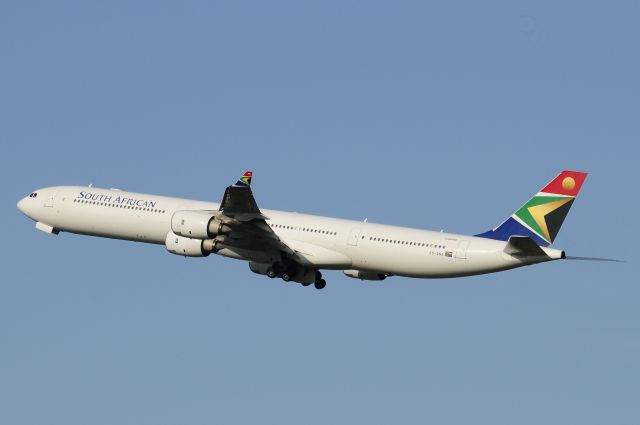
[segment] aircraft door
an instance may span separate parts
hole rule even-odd
[[[466,259],[467,257],[467,250],[469,245],[469,241],[467,240],[461,240],[458,245],[456,252],[456,258],[462,259]]]

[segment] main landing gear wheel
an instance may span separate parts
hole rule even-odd
[[[267,276],[272,279],[276,277],[277,277],[277,271],[273,268],[269,268],[266,273]]]
[[[289,282],[292,278],[292,277],[289,273],[285,272],[282,274],[282,278],[285,282]]]
[[[326,286],[326,282],[322,277],[322,275],[320,271],[316,270],[315,275],[315,280],[314,284],[315,288],[319,290],[324,288]]]
[[[306,287],[312,284],[310,283],[312,282],[305,282],[301,284],[303,285],[302,286]]]

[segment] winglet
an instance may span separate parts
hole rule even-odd
[[[249,170],[245,172],[235,184],[234,186],[237,187],[248,187],[250,186],[253,173]]]
[[[228,186],[225,191],[219,210],[224,212],[225,215],[232,217],[239,221],[249,221],[255,219],[259,219],[264,220],[268,218],[262,215],[253,196],[252,191],[250,186],[252,177],[252,171],[246,171],[235,184]]]

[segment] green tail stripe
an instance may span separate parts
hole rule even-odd
[[[528,208],[557,201],[565,197],[553,196],[536,196],[530,200],[514,214],[525,223],[539,235],[542,238],[546,240],[547,239],[542,230],[539,226],[536,221],[530,213]]]

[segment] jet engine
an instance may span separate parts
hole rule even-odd
[[[172,232],[168,232],[165,242],[165,246],[169,252],[178,255],[192,257],[207,257],[213,250],[213,240],[207,240],[190,238],[178,235]]]
[[[378,281],[384,280],[387,276],[387,274],[370,271],[358,270],[352,269],[342,271],[344,274],[349,277],[363,280]]]
[[[171,230],[177,235],[189,238],[206,239],[230,232],[232,229],[226,224],[217,219],[216,215],[206,211],[178,211],[173,214],[171,222]]]

